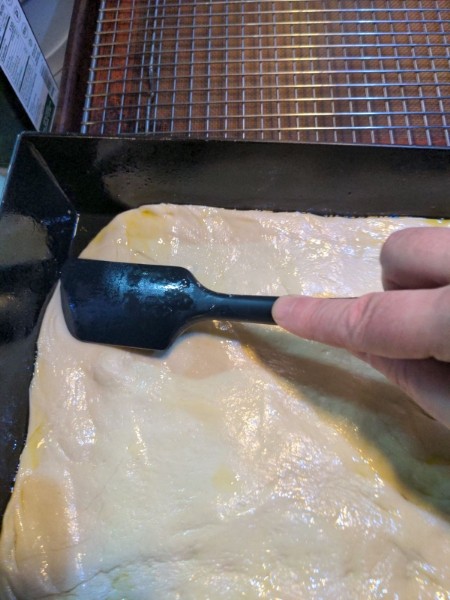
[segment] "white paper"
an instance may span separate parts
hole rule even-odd
[[[58,93],[58,88],[18,0],[0,0],[0,66],[17,95],[37,131],[48,132],[51,128],[56,108]]]

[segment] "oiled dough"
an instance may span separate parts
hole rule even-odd
[[[161,355],[79,343],[67,333],[56,292],[47,310],[39,341],[39,353],[31,393],[31,414],[28,438],[14,492],[5,516],[0,544],[1,598],[165,599],[242,598],[301,599],[450,598],[450,435],[373,370],[342,352],[300,340],[275,327],[224,323],[203,324],[183,336],[169,351]],[[380,288],[379,249],[388,234],[401,227],[431,223],[410,219],[349,219],[161,205],[124,213],[115,219],[85,251],[85,257],[179,265],[190,268],[202,283],[220,292],[278,294],[299,292],[320,295],[356,295]]]

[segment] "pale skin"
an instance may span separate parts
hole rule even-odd
[[[381,251],[380,258],[384,291],[365,295],[354,299],[326,299],[301,296],[286,296],[277,300],[273,308],[273,317],[280,326],[303,338],[346,349],[378,370],[403,390],[429,414],[450,428],[450,228],[409,228],[395,233],[388,238]]]

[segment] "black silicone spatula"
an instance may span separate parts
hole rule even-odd
[[[180,332],[195,321],[211,319],[265,323],[274,324],[271,310],[276,297],[220,294],[204,288],[186,268],[151,265],[147,265],[80,259],[72,259],[65,264],[61,277],[61,291],[62,307],[67,325],[72,335],[82,341],[144,349],[165,350]]]

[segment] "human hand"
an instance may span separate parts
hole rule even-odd
[[[278,299],[273,308],[273,317],[277,324],[300,337],[346,349],[379,370],[390,380],[401,388],[427,412],[450,428],[450,229],[438,228],[408,228],[392,234],[383,246],[380,257],[384,292],[371,293],[354,299],[326,299],[301,296],[286,296]]]

